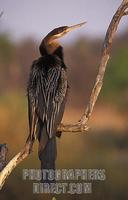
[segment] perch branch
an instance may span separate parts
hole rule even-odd
[[[22,150],[11,159],[11,160],[4,168],[0,173],[0,190],[1,190],[5,182],[5,181],[18,164],[24,160],[31,152],[31,151],[33,144],[34,141],[30,141],[28,142],[27,142]]]
[[[125,13],[124,11],[124,16],[127,15],[128,15],[128,11],[126,11]]]
[[[121,4],[120,6],[113,17],[111,22],[108,28],[103,45],[101,57],[101,61],[100,61],[98,74],[96,78],[95,84],[92,90],[91,96],[90,97],[89,102],[86,108],[84,113],[81,118],[77,123],[73,124],[66,124],[68,125],[61,124],[59,127],[59,131],[68,132],[79,132],[86,131],[88,130],[88,126],[87,124],[90,118],[94,108],[96,102],[102,87],[103,83],[104,75],[106,70],[107,64],[109,60],[110,56],[110,50],[111,52],[113,38],[117,30],[117,28],[121,19],[126,13],[125,11],[128,7],[128,0],[124,0]]]
[[[67,125],[61,124],[58,128],[59,131],[68,132],[80,132],[87,131],[88,129],[87,123],[89,120],[96,102],[103,84],[104,73],[105,73],[106,68],[110,55],[110,51],[112,46],[113,36],[114,36],[117,29],[119,23],[121,19],[125,14],[125,12],[128,7],[128,0],[123,0],[123,1],[115,14],[111,22],[107,31],[105,39],[103,45],[101,60],[100,62],[98,75],[97,75],[95,84],[92,91],[89,102],[85,111],[81,118],[77,123],[73,124],[69,124]],[[24,148],[10,161],[2,171],[0,174],[0,189],[3,186],[5,181],[15,167],[28,156],[31,151],[33,144],[34,141],[28,140],[30,141],[26,143]]]

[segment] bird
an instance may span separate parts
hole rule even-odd
[[[47,34],[43,39],[39,47],[40,57],[33,61],[31,66],[29,75],[27,88],[28,106],[29,130],[29,135],[27,141],[34,141],[37,137],[39,142],[38,155],[39,159],[41,163],[41,169],[51,169],[55,170],[55,164],[57,153],[56,136],[60,137],[61,133],[57,131],[57,128],[61,122],[63,115],[68,94],[69,87],[68,84],[67,71],[67,67],[64,62],[63,48],[57,40],[71,31],[84,25],[86,22],[85,22],[71,26],[63,26],[56,28]]]

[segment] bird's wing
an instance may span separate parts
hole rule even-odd
[[[28,109],[29,125],[29,138],[34,139],[36,136],[37,127],[39,119],[39,117],[37,113],[38,105],[38,101],[39,91],[40,93],[39,88],[39,83],[38,85],[39,78],[39,74],[38,70],[37,63],[38,62],[34,61],[31,67],[31,69],[29,77],[27,92],[28,100]]]
[[[35,102],[32,102],[30,98],[30,95],[28,95],[28,109],[29,123],[29,134],[30,132],[29,137],[31,137],[31,139],[35,139],[36,137],[36,132],[38,121],[38,117],[36,111],[36,106]]]
[[[63,114],[66,100],[67,88],[67,80],[66,71],[62,68],[56,68],[52,69],[52,74],[53,80],[51,80],[51,84],[50,84],[48,89],[47,104],[47,121],[46,119],[47,130],[49,137],[51,137],[55,134],[56,134],[57,127],[61,121]]]
[[[52,67],[48,70],[47,75],[47,77],[45,73],[43,70],[39,70],[39,67],[35,67],[38,65],[34,63],[31,70],[30,75],[28,86],[28,103],[29,121],[30,131],[31,135],[35,135],[36,129],[37,124],[38,120],[41,120],[43,124],[46,128],[47,133],[51,138],[56,132],[57,126],[58,126],[62,118],[64,110],[65,101],[67,90],[67,82],[66,71],[59,65],[54,66],[56,67]]]

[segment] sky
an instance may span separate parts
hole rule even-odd
[[[14,40],[19,40],[25,37],[32,37],[36,39],[41,39],[49,32],[53,29],[60,26],[66,25],[70,26],[80,22],[87,21],[86,26],[74,31],[74,33],[70,33],[68,39],[71,40],[75,38],[80,35],[84,36],[97,37],[104,36],[107,28],[114,13],[121,2],[121,0],[0,0],[0,11],[5,11],[0,20],[0,32],[4,31],[8,31],[11,35]],[[128,24],[125,16],[119,28],[119,33],[127,29],[128,29]]]

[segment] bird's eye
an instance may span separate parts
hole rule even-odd
[[[58,33],[62,33],[66,31],[67,27],[65,25],[63,28],[62,26],[59,30],[58,28]]]
[[[66,31],[67,30],[67,26],[64,26],[63,29],[63,31]]]

